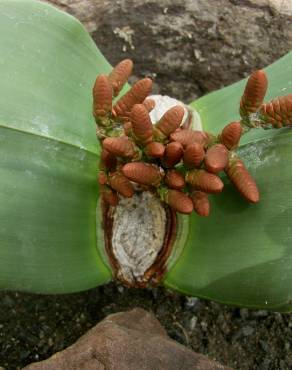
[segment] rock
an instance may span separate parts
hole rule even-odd
[[[177,343],[168,337],[164,329],[153,315],[141,309],[137,308],[127,312],[110,315],[78,340],[77,342],[65,350],[54,355],[47,360],[32,364],[24,368],[26,370],[78,370],[118,370],[160,370],[164,369],[171,370],[225,370],[230,369],[210,360],[205,356],[196,353]]]
[[[292,49],[292,0],[196,0],[137,0],[133,1],[121,0],[117,1],[81,0],[49,0],[51,2],[80,19],[91,33],[98,46],[111,63],[115,64],[123,58],[129,57],[134,60],[136,78],[147,75],[154,78],[155,93],[167,94],[187,102],[210,91],[225,86],[246,76],[253,70],[265,67]]]

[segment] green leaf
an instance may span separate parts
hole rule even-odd
[[[71,292],[89,288],[108,281],[111,276],[96,247],[96,208],[98,193],[96,182],[96,172],[99,150],[95,135],[95,125],[91,111],[91,90],[97,73],[107,73],[111,68],[83,27],[77,20],[47,4],[34,1],[0,0],[0,177],[0,288],[15,289],[46,293]]]
[[[292,163],[292,130],[288,128],[279,130],[254,130],[245,137],[245,143],[238,151],[257,182],[261,195],[260,203],[252,206],[243,200],[226,178],[223,193],[212,197],[211,216],[206,219],[195,215],[190,218],[188,238],[181,256],[176,264],[168,273],[164,282],[167,286],[187,294],[206,298],[241,306],[264,308],[282,311],[292,310]],[[218,132],[229,122],[238,118],[238,103],[246,81],[242,81],[231,86],[202,98],[193,104],[200,112],[205,130]],[[266,69],[270,83],[267,99],[292,92],[292,52]]]

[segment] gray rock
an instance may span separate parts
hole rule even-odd
[[[150,0],[120,1],[78,0],[48,0],[79,18],[91,33],[98,46],[111,63],[115,64],[126,56],[134,59],[136,78],[147,75],[155,79],[155,92],[171,95],[187,102],[207,92],[227,85],[244,77],[254,70],[267,66],[292,49],[292,0]]]
[[[112,314],[93,328],[73,345],[63,351],[56,354],[47,360],[32,364],[23,369],[28,370],[100,370],[161,370],[165,369],[170,370],[225,370],[230,369],[213,361],[202,355],[198,354],[168,338],[164,329],[153,315],[139,308],[124,313]]]

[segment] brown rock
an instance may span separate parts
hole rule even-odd
[[[210,360],[205,356],[198,354],[168,338],[164,329],[153,315],[141,309],[137,308],[127,312],[114,314],[110,315],[78,340],[77,342],[65,350],[54,355],[47,360],[32,364],[22,369],[29,370],[140,370],[226,370],[230,369]]]

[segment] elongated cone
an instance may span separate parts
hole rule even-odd
[[[268,123],[272,124],[274,128],[279,128],[285,126],[292,126],[292,94],[290,94],[285,96],[279,97],[266,104],[263,104],[260,108],[261,117]]]
[[[209,216],[210,210],[210,203],[208,198],[208,194],[205,193],[200,191],[193,191],[190,196],[193,202],[194,210],[198,215],[205,217]]]
[[[170,138],[172,141],[176,141],[180,143],[185,147],[192,144],[197,143],[203,145],[207,144],[208,138],[207,134],[201,131],[197,131],[185,129],[171,133]]]
[[[109,175],[109,183],[111,187],[123,196],[127,198],[131,198],[133,196],[134,192],[134,188],[132,184],[123,174],[118,172],[115,172]]]
[[[132,72],[133,66],[133,62],[129,59],[125,59],[116,65],[112,71],[109,75],[109,80],[112,86],[113,90],[114,96],[117,96],[125,83],[126,83]]]
[[[119,200],[117,193],[114,191],[109,187],[105,185],[103,186],[101,186],[100,191],[102,198],[104,201],[112,206],[116,206],[118,204]]]
[[[178,163],[179,163],[183,155],[183,147],[180,143],[176,142],[172,142],[166,145],[164,156],[163,159],[163,165],[166,167],[170,168],[174,166]]]
[[[113,108],[113,115],[123,120],[127,120],[130,116],[131,108],[136,104],[141,104],[149,94],[151,90],[152,86],[152,80],[148,78],[144,78],[144,79],[137,81],[127,93],[120,98]]]
[[[178,105],[171,108],[167,111],[166,112],[155,126],[158,129],[167,137],[177,129],[180,125],[182,121],[184,114],[184,109],[182,106]]]
[[[201,170],[194,169],[187,172],[185,178],[186,182],[193,186],[196,190],[199,190],[208,193],[218,193],[222,191],[224,185],[220,178],[214,174],[208,172],[204,170],[199,169]]]
[[[104,171],[100,171],[98,175],[98,181],[99,185],[105,185],[107,182],[107,176],[105,172]]]
[[[111,112],[112,106],[112,88],[109,81],[108,76],[100,74],[102,75],[97,76],[93,89],[93,114],[95,118],[107,116],[106,115]]]
[[[205,156],[205,152],[203,146],[198,143],[194,143],[187,146],[184,153],[183,158],[184,163],[186,167],[191,168],[198,168],[202,162]]]
[[[193,210],[193,203],[191,199],[184,193],[180,191],[172,189],[170,189],[165,193],[164,198],[164,200],[171,208],[177,212],[184,214],[190,214]]]
[[[243,96],[241,97],[240,106],[240,115],[244,117],[245,116],[250,113],[255,113],[263,102],[267,89],[268,83],[266,75],[263,70],[258,70],[253,72],[249,78],[246,85]]]
[[[158,166],[141,162],[131,162],[123,166],[122,171],[125,176],[130,180],[143,185],[154,186],[158,186],[162,180],[163,176]]]
[[[242,129],[241,125],[239,121],[234,121],[225,126],[221,133],[219,138],[221,143],[228,149],[231,150],[235,149],[238,145],[242,134]]]
[[[111,153],[105,149],[103,147],[101,154],[101,162],[104,167],[109,170],[111,170],[115,168],[117,164],[117,158]]]
[[[178,171],[176,170],[169,170],[166,172],[165,181],[166,185],[170,188],[178,190],[180,190],[184,188],[185,184],[184,176]]]
[[[150,142],[152,141],[153,135],[153,129],[151,120],[148,112],[146,108],[143,104],[135,104],[132,109],[130,115],[130,119],[134,136],[137,142],[139,142],[145,145]]]
[[[145,153],[148,157],[157,158],[162,158],[164,154],[165,150],[165,146],[163,144],[156,142],[150,142],[145,148]]]
[[[215,174],[223,170],[226,166],[228,162],[228,156],[229,152],[227,148],[222,144],[215,144],[207,150],[206,155],[204,160],[205,168],[210,172]]]
[[[254,180],[244,165],[244,163],[239,159],[232,159],[226,168],[225,171],[230,180],[237,189],[246,200],[252,203],[257,203],[259,200],[259,192],[256,184]]]
[[[131,158],[135,155],[135,148],[133,143],[130,139],[125,136],[121,137],[106,137],[102,143],[104,149],[105,149],[113,155],[122,157]]]
[[[154,109],[155,105],[155,101],[154,100],[150,98],[146,98],[143,102],[143,104],[147,110],[149,112],[150,112]]]

